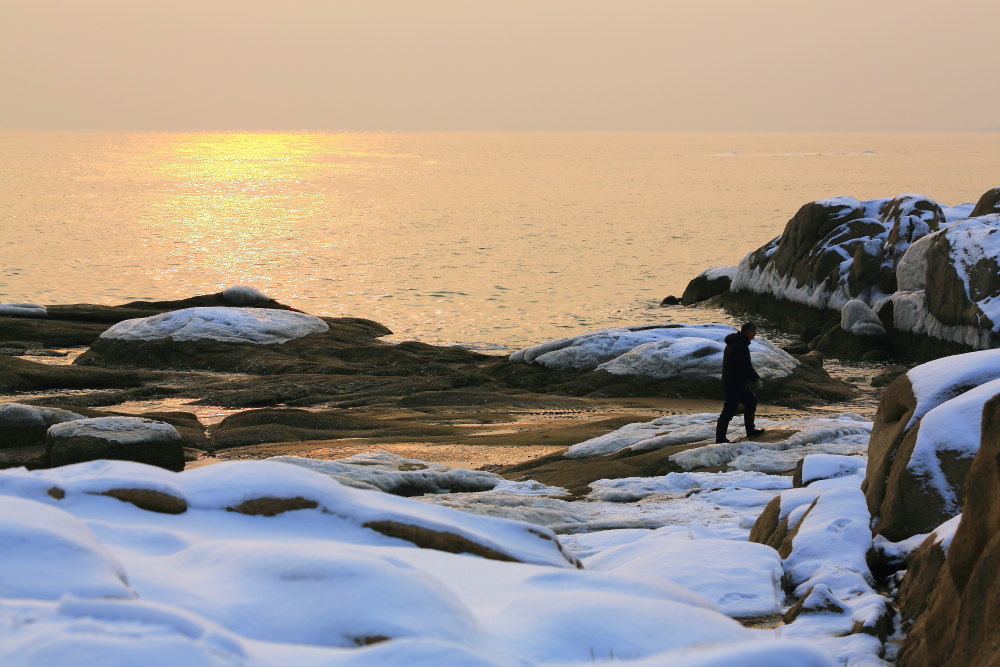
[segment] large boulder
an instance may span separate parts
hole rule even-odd
[[[953,664],[974,667],[1000,664],[1000,395],[989,400],[984,406],[981,433],[981,445],[968,474],[967,489],[976,491],[966,493],[963,513],[949,545],[941,545],[941,537],[932,536],[912,558],[900,590],[901,600],[913,600],[923,594],[927,596],[917,605],[909,602],[903,609],[913,623],[903,643],[899,664],[904,667]]]
[[[819,327],[828,329],[847,303],[858,300],[877,312],[889,336],[874,346],[882,352],[918,359],[936,358],[954,351],[944,341],[962,351],[992,348],[1000,341],[1000,243],[993,231],[1000,225],[1000,215],[996,211],[999,187],[983,195],[979,203],[946,207],[921,195],[908,194],[863,202],[847,196],[806,203],[788,223],[780,236],[745,257],[736,268],[730,289],[719,297],[722,305],[736,313],[762,314],[799,333]],[[821,343],[822,350],[841,356],[857,356],[859,339],[842,344],[838,338],[859,336],[842,325]]]
[[[181,437],[172,425],[147,419],[128,417],[100,417],[72,421],[54,425],[48,429],[46,440],[46,451],[49,463],[52,467],[100,459],[134,461],[177,471],[184,469],[184,457]]]
[[[1000,350],[987,350],[944,358],[915,367],[888,386],[880,402],[869,446],[869,462],[863,487],[876,532],[894,541],[929,532],[945,521],[961,512],[968,471],[979,447],[982,407],[993,395],[1000,392]]]

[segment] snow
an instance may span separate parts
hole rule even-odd
[[[727,278],[732,279],[735,273],[737,267],[734,265],[717,265],[704,270],[698,275],[704,277],[711,282],[722,278]]]
[[[33,317],[48,317],[47,307],[38,304],[25,302],[8,302],[6,303],[0,303],[0,316]]]
[[[82,597],[132,597],[123,568],[114,557],[97,539],[84,523],[67,512],[32,500],[0,495],[0,532],[3,536],[3,546],[0,550],[0,597],[55,600],[66,594]]]
[[[509,357],[512,362],[537,363],[554,370],[605,370],[616,375],[639,375],[657,378],[686,378],[721,377],[722,359],[725,337],[735,331],[731,326],[719,324],[704,324],[694,325],[664,324],[638,327],[617,327],[598,330],[574,337],[561,339],[516,351]],[[750,345],[751,361],[763,380],[774,380],[790,375],[799,362],[793,357],[766,340],[758,337]]]
[[[970,289],[971,277],[969,271],[983,260],[1000,260],[1000,214],[991,214],[954,223],[941,232],[947,237],[951,251],[951,263],[965,287],[966,295],[972,302],[976,303],[985,315],[990,318],[993,332],[1000,331],[1000,295],[988,295],[984,297],[972,294]]]
[[[309,335],[329,331],[328,325],[320,318],[300,312],[261,308],[197,307],[173,311],[146,318],[132,319],[117,323],[102,334],[101,338],[121,340],[144,341],[168,339],[175,341],[192,341],[205,339],[237,343],[251,343],[265,345],[282,343]]]
[[[920,422],[914,447],[906,467],[912,471],[944,501],[944,511],[955,514],[961,511],[961,500],[952,483],[965,480],[949,480],[942,466],[942,455],[946,453],[957,458],[970,459],[978,452],[982,435],[982,417],[984,404],[1000,392],[1000,379],[988,382],[944,402],[929,410]]]
[[[958,514],[934,529],[933,533],[935,543],[939,544],[946,555],[961,522],[962,514]]]
[[[718,538],[712,531],[693,525],[607,538],[595,557],[614,570],[575,570],[566,559],[538,558],[536,563],[505,562],[423,548],[364,529],[358,522],[378,517],[431,525],[456,534],[489,536],[510,552],[530,538],[557,553],[553,539],[538,539],[539,528],[462,513],[379,492],[348,488],[327,476],[282,462],[239,462],[175,473],[131,462],[98,461],[49,470],[0,470],[0,531],[16,540],[0,551],[0,659],[5,664],[164,664],[430,665],[587,664],[594,660],[684,659],[676,664],[710,664],[729,655],[751,655],[751,665],[800,659],[823,665],[822,653],[801,643],[764,640],[770,634],[747,629],[730,618],[778,611],[781,565],[774,551],[760,545]],[[180,515],[153,513],[94,492],[124,486],[162,490],[185,498],[190,508]],[[269,516],[245,516],[225,509],[249,497],[292,497],[317,499],[319,507]],[[747,474],[745,483],[771,489],[775,481]],[[66,490],[61,500],[41,491],[55,487]],[[692,477],[684,485],[708,485],[709,480]]]
[[[858,456],[844,456],[820,454],[804,457],[802,467],[802,485],[806,486],[815,481],[841,477],[855,474],[858,470],[866,468],[866,460]]]
[[[841,328],[846,332],[860,336],[876,336],[885,335],[885,330],[879,318],[866,302],[856,299],[852,299],[845,304],[841,311]]]
[[[702,596],[732,618],[747,618],[780,614],[784,595],[781,588],[782,567],[780,558],[774,549],[761,544],[721,539],[691,539],[686,534],[654,531],[641,539],[603,551],[583,561],[586,569],[628,576],[664,579],[686,587]]]
[[[249,286],[238,285],[227,288],[221,293],[224,300],[238,306],[245,306],[257,303],[265,302],[271,300],[265,294]]]
[[[180,440],[181,436],[172,425],[144,418],[130,417],[99,417],[86,419],[83,418],[59,423],[49,427],[47,434],[49,438],[63,439],[83,437],[100,439],[123,444],[133,444],[147,442],[161,442],[175,440]]]
[[[867,564],[867,554],[873,540],[869,524],[870,519],[864,495],[858,488],[834,488],[821,493],[804,517],[792,542],[792,552],[785,561],[785,573],[798,594],[804,594],[811,586],[821,583],[826,584],[838,598],[843,599],[851,595],[868,591],[872,577]]]
[[[1000,349],[974,351],[964,354],[948,356],[919,365],[909,370],[907,374],[917,401],[914,413],[907,425],[908,429],[935,407],[974,387],[979,386],[1000,378]]]

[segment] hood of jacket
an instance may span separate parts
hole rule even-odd
[[[724,340],[725,344],[740,344],[745,346],[749,346],[751,342],[746,336],[739,332],[735,332],[726,336]]]

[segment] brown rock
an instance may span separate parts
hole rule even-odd
[[[261,497],[247,500],[236,506],[225,508],[229,511],[250,515],[274,516],[289,511],[305,509],[313,509],[319,506],[315,500],[299,497],[284,498],[278,497]]]
[[[971,217],[1000,213],[1000,187],[996,187],[985,192],[979,199],[970,216]]]
[[[907,559],[907,569],[899,593],[898,602],[901,615],[905,624],[910,624],[924,611],[938,576],[945,563],[946,556],[941,544],[935,535],[931,533]]]
[[[869,445],[867,473],[861,488],[865,493],[869,510],[874,518],[880,516],[882,504],[886,495],[889,476],[899,448],[905,435],[905,428],[916,408],[916,399],[908,378],[905,374],[900,376],[887,387],[881,398],[874,422]]]
[[[443,531],[437,531],[422,527],[393,521],[386,520],[366,522],[363,526],[387,536],[408,541],[419,547],[458,554],[467,553],[494,560],[510,562],[522,562],[514,557],[473,541],[460,535]]]
[[[922,612],[912,602],[927,585],[924,577],[904,577],[899,596],[908,600],[907,609],[916,614],[915,621],[903,644],[898,664],[902,667],[929,667],[941,665],[960,665],[964,667],[989,667],[1000,664],[1000,395],[990,400],[984,407],[981,446],[967,478],[967,492],[962,518],[944,563],[939,569]]]
[[[137,488],[120,488],[101,492],[95,495],[109,496],[119,500],[130,503],[141,509],[158,513],[173,514],[180,514],[186,512],[187,504],[185,500],[177,496],[156,490]]]

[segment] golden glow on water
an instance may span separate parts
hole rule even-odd
[[[433,342],[475,342],[520,345],[578,332],[581,328],[658,321],[667,315],[656,306],[665,294],[679,294],[689,279],[708,266],[737,263],[742,256],[777,235],[800,204],[837,194],[869,199],[916,191],[951,205],[973,200],[995,183],[1000,133],[911,135],[869,134],[618,134],[580,133],[328,134],[317,133],[99,134],[0,133],[0,300],[63,303],[178,298],[246,284],[311,313],[365,317],[384,322],[401,336]]]

